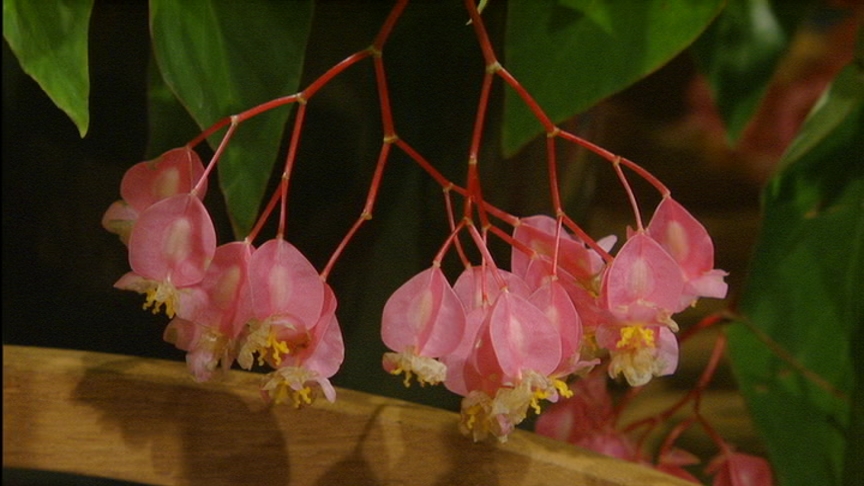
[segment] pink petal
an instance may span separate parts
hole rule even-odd
[[[267,241],[254,252],[249,263],[249,280],[252,311],[257,318],[262,320],[274,315],[284,315],[287,319],[295,320],[294,324],[309,329],[317,323],[321,315],[324,302],[324,285],[314,267],[298,249],[283,239],[279,238]]]
[[[502,290],[493,272],[497,272],[504,281],[505,285],[509,291],[526,297],[531,294],[531,290],[522,278],[510,272],[499,269],[494,270],[487,267],[475,266],[464,270],[457,279],[453,286],[454,291],[463,305],[466,312],[484,306],[488,306],[495,301]]]
[[[582,325],[581,320],[571,300],[562,285],[556,280],[551,280],[534,292],[529,299],[532,304],[544,313],[557,330],[561,338],[561,348],[562,364],[575,355],[579,353],[582,343]]]
[[[605,274],[603,288],[605,301],[609,309],[621,319],[643,321],[651,320],[650,314],[657,311],[670,311],[678,309],[684,287],[684,278],[679,266],[657,242],[644,233],[636,233],[624,244]]]
[[[141,214],[131,233],[129,243],[129,259],[132,270],[143,277],[156,281],[170,281],[177,287],[189,286],[201,281],[215,251],[216,245],[216,236],[214,227],[208,213],[201,200],[188,194],[180,194],[155,203]]]
[[[156,202],[178,194],[190,192],[204,173],[204,167],[197,152],[188,147],[181,147],[166,152],[154,160],[141,162],[128,169],[121,182],[121,196],[128,204],[140,212]],[[207,187],[205,182],[199,192],[198,196],[203,199]]]
[[[381,331],[383,341],[392,351],[403,352],[411,346],[417,355],[435,358],[442,356],[453,351],[461,340],[465,325],[465,313],[461,303],[439,267],[433,266],[414,276],[393,293],[384,306]]]
[[[344,343],[340,327],[335,314],[337,303],[336,297],[329,285],[325,285],[324,308],[319,321],[312,330],[312,338],[309,348],[298,353],[297,357],[303,367],[316,372],[323,378],[329,378],[337,372],[344,360]],[[335,395],[329,382],[325,383],[320,383],[329,401],[333,401],[331,394]]]
[[[500,365],[506,376],[519,379],[523,370],[532,370],[542,375],[550,375],[559,364],[561,357],[561,338],[558,331],[545,314],[523,297],[509,292],[502,292],[494,303],[489,316],[489,333],[492,345]]]

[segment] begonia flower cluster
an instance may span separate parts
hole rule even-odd
[[[336,314],[336,297],[310,262],[297,248],[282,238],[274,238],[256,247],[249,241],[235,241],[219,245],[211,217],[202,201],[206,190],[205,170],[197,153],[188,146],[171,150],[153,160],[138,163],[127,171],[121,183],[121,200],[112,204],[103,217],[103,226],[120,237],[128,248],[131,270],[116,282],[115,287],[145,294],[144,308],[164,313],[171,319],[164,332],[164,339],[185,352],[189,370],[197,381],[207,381],[236,362],[245,370],[257,365],[272,367],[273,371],[265,376],[260,389],[264,397],[277,403],[287,402],[299,407],[311,403],[320,392],[330,401],[335,400],[335,390],[328,379],[336,373],[344,358],[344,346]]]
[[[441,384],[462,397],[461,424],[463,432],[479,440],[491,435],[503,441],[530,411],[541,412],[541,401],[555,402],[573,394],[570,383],[602,363],[611,377],[622,377],[632,386],[643,386],[655,377],[673,374],[678,364],[678,326],[672,317],[704,297],[722,298],[726,295],[725,272],[714,268],[713,244],[705,228],[671,196],[663,197],[647,227],[628,231],[626,240],[613,256],[615,237],[607,237],[592,244],[564,231],[560,221],[543,214],[522,218],[514,225],[510,270],[500,268],[486,258],[480,265],[468,265],[451,286],[437,263],[413,277],[395,292],[384,307],[381,333],[390,351],[383,356],[383,367],[392,374],[404,374],[406,386],[414,376],[420,384]]]

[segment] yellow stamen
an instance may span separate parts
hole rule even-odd
[[[637,349],[645,347],[655,347],[655,343],[654,330],[640,326],[626,326],[621,329],[620,333],[621,339],[615,344],[618,349],[630,348]]]

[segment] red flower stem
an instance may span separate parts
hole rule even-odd
[[[620,157],[617,156],[613,162],[613,167],[626,193],[635,217],[637,229],[640,232],[644,231],[640,211],[635,195],[620,166]]]
[[[373,60],[376,76],[376,83],[379,96],[379,100],[382,122],[382,126],[385,142],[386,144],[389,139],[397,138],[395,131],[389,96],[389,92],[386,80],[386,74],[382,57],[380,51],[376,51],[376,54]]]
[[[276,205],[280,201],[281,191],[274,191],[270,198],[267,205],[258,218],[255,225],[246,237],[245,240],[250,243],[254,242],[263,226],[271,214]]]
[[[472,210],[472,200],[478,203],[477,210],[481,225],[484,228],[490,225],[485,209],[482,203],[483,199],[478,170],[478,157],[482,134],[485,123],[485,115],[488,108],[489,96],[493,78],[493,73],[489,71],[492,67],[491,65],[484,76],[475,121],[469,152],[467,179],[468,196],[464,210],[464,217],[469,218]]]
[[[217,131],[223,128],[231,123],[233,117],[229,116],[221,119],[216,122],[190,141],[187,143],[187,147],[194,147],[201,143]]]
[[[465,256],[459,245],[458,234],[466,226],[466,220],[462,219],[458,224],[451,227],[451,232],[434,258],[432,264],[440,268],[441,262],[452,244],[456,244],[460,257],[467,268],[470,267],[470,263]],[[453,222],[452,217],[450,222]]]
[[[299,95],[298,101],[307,100],[311,99],[321,88],[332,80],[336,76],[341,73],[349,67],[361,60],[373,54],[369,49],[365,49],[352,54],[329,69],[303,90]]]
[[[448,179],[436,169],[421,155],[406,142],[402,138],[394,140],[395,145],[401,149],[438,183],[441,187],[445,188],[451,185],[453,190],[462,195],[466,195],[466,191],[463,188],[453,185],[449,179]]]
[[[385,139],[381,149],[373,176],[363,209],[360,215],[334,251],[321,274],[322,279],[326,281],[329,274],[338,259],[351,239],[352,239],[363,223],[372,219],[374,206],[380,186],[382,175],[387,162],[392,142]]]
[[[554,132],[547,134],[546,142],[546,146],[550,192],[553,206],[556,216],[563,214],[563,208],[561,203],[557,170],[557,153]]]
[[[515,249],[524,253],[530,257],[534,258],[537,254],[536,250],[535,250],[522,242],[514,239],[511,235],[505,232],[496,226],[490,226],[489,231],[493,233]]]
[[[193,195],[197,194],[200,191],[203,184],[212,172],[221,156],[235,132],[239,122],[236,121],[235,117],[229,117],[230,123],[229,127],[200,178],[191,191]]]
[[[498,64],[496,57],[486,30],[481,17],[473,0],[465,0],[465,5],[469,15],[471,23],[473,27],[485,61],[486,65]]]
[[[513,88],[534,115],[543,126],[547,134],[553,134],[559,130],[545,112],[527,91],[506,68],[501,67],[496,73],[503,78],[505,82]]]
[[[299,105],[296,115],[284,170],[281,177],[281,181],[279,188],[281,195],[279,220],[276,238],[283,238],[287,219],[287,207],[288,193],[290,178],[296,158],[297,148],[299,145],[300,136],[305,119],[306,107],[306,100],[302,97],[298,99]]]
[[[590,247],[594,250],[603,258],[605,262],[609,263],[613,261],[613,257],[604,249],[574,221],[570,217],[563,213],[562,218],[563,224],[575,234]]]
[[[467,227],[471,236],[474,240],[476,246],[482,256],[483,264],[489,266],[500,289],[504,289],[507,287],[506,282],[500,274],[496,265],[494,259],[488,249],[486,239],[482,237],[470,220],[466,220]]]
[[[301,95],[298,93],[274,99],[251,108],[235,115],[239,123],[249,119],[262,113],[268,111],[277,107],[296,102],[300,99]]]
[[[668,196],[672,193],[662,182],[642,167],[626,158],[614,154],[603,148],[567,131],[563,131],[557,132],[557,136],[581,146],[598,155],[602,158],[612,163],[620,163],[632,170],[656,188],[664,198]]]
[[[454,209],[452,203],[452,199],[451,195],[452,185],[443,189],[445,204],[448,220],[448,224],[452,232],[456,232],[456,226],[455,222]],[[453,242],[460,260],[466,268],[470,267],[470,261],[464,251],[460,240],[457,236],[453,241]],[[460,223],[460,227],[465,224],[463,219]],[[443,259],[443,255],[439,258]]]
[[[376,36],[372,46],[372,48],[380,52],[382,50],[394,27],[399,18],[402,14],[409,0],[398,0],[397,2],[391,10],[381,28]]]
[[[658,451],[658,456],[662,456],[667,451],[672,448],[674,444],[683,432],[689,429],[697,420],[696,416],[691,416],[676,425],[668,434]]]
[[[658,424],[666,421],[676,413],[685,405],[689,402],[693,402],[694,413],[698,411],[701,400],[701,394],[705,390],[712,380],[721,359],[725,351],[727,341],[725,335],[721,334],[716,341],[709,361],[696,384],[692,389],[672,405],[665,410],[653,416],[638,421],[631,424],[624,428],[624,432],[629,432],[637,429],[643,426],[649,425],[649,431]],[[632,398],[629,394],[616,408],[616,414],[626,406]]]

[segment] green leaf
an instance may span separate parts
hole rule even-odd
[[[861,406],[854,412],[849,402],[864,383],[861,368],[855,369],[854,354],[861,352],[852,345],[864,332],[864,264],[864,138],[860,137],[864,119],[864,73],[852,63],[835,81],[820,109],[809,117],[807,125],[827,118],[833,121],[830,132],[815,134],[814,128],[805,126],[795,144],[808,148],[787,151],[786,158],[792,157],[764,191],[764,223],[740,306],[743,320],[729,328],[731,362],[754,419],[766,442],[780,485],[840,485],[846,469],[862,458],[846,458],[849,442],[857,440],[851,428],[861,423]],[[842,115],[819,113],[839,103],[849,108]],[[779,346],[784,351],[777,353],[766,342]],[[853,102],[847,95],[858,92]]]
[[[240,2],[209,0],[194,0],[179,2],[171,0],[150,0],[151,32],[156,60],[164,81],[202,129],[225,117],[233,115],[278,97],[295,93],[298,88],[311,21],[313,4],[311,0],[284,2],[261,0]],[[253,226],[280,147],[285,124],[290,114],[290,107],[280,107],[257,116],[241,124],[219,162],[220,183],[236,235],[241,238]],[[210,145],[216,148],[224,131],[209,138]]]
[[[711,86],[719,110],[726,124],[728,138],[733,142],[738,139],[762,100],[780,59],[787,50],[790,39],[804,15],[812,10],[814,0],[786,0],[773,2],[769,0],[729,0],[729,4],[716,21],[694,45],[694,53]]]
[[[88,32],[93,0],[60,0],[35,2],[28,0],[3,0],[3,34],[20,63],[23,71],[33,78],[54,103],[70,117],[83,139],[89,129],[89,98],[90,90],[88,56]]]
[[[589,108],[603,99],[625,88],[659,68],[691,44],[720,12],[724,0],[511,0],[508,5],[504,66],[516,77],[556,124]],[[514,90],[506,89],[502,140],[505,156],[510,156],[543,130]]]

